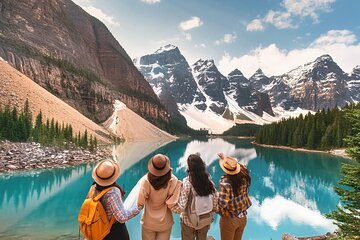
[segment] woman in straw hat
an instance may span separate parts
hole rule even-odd
[[[220,216],[221,214],[220,225],[220,229],[221,239],[226,240],[237,240],[242,239],[242,235],[247,221],[246,214],[247,216],[247,209],[252,205],[248,195],[249,187],[251,183],[251,179],[248,171],[246,167],[238,162],[235,158],[223,156],[225,155],[221,153],[219,155],[220,160],[219,162],[220,166],[225,173],[220,180],[220,186],[218,208]]]
[[[170,166],[170,162],[168,157],[161,154],[157,154],[150,159],[148,163],[148,171],[147,176],[142,183],[138,198],[138,204],[140,208],[146,206],[141,220],[142,228],[142,240],[166,240],[170,239],[171,231],[173,223],[173,217],[170,209],[177,203],[181,186],[181,182],[172,174],[172,170]]]
[[[105,189],[112,188],[101,197],[101,202],[110,221],[113,215],[116,221],[114,224],[113,224],[109,234],[103,240],[108,240],[119,239],[126,240],[130,239],[125,223],[128,220],[132,218],[137,215],[141,211],[136,207],[130,210],[126,210],[123,205],[124,192],[122,188],[115,182],[120,175],[120,168],[118,164],[110,160],[103,160],[96,165],[92,172],[92,176],[95,182],[91,190],[89,191],[94,191],[96,196]]]

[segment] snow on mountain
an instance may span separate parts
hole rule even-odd
[[[322,55],[314,61],[303,65],[283,75],[271,77],[269,85],[263,87],[264,91],[270,95],[272,106],[280,106],[286,109],[297,109],[295,108],[307,109],[315,111],[324,108],[333,108],[337,106],[341,107],[353,101],[346,81],[347,77],[343,71],[333,60],[330,55]]]
[[[352,73],[348,75],[348,77],[347,84],[353,101],[355,102],[359,102],[360,100],[360,65],[357,65],[352,71]]]
[[[172,45],[167,45],[160,48],[154,53],[135,59],[134,63],[143,74],[163,103],[171,113],[177,113],[185,117],[188,126],[195,129],[207,129],[213,133],[221,133],[237,123],[244,123],[267,124],[285,118],[296,116],[320,109],[338,106],[343,106],[347,103],[358,101],[360,97],[360,67],[356,67],[351,74],[345,74],[329,55],[324,55],[285,74],[279,76],[267,77],[260,68],[248,79],[237,68],[226,77],[219,72],[213,60],[207,60],[201,59],[190,66],[178,48]]]

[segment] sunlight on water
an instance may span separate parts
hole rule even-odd
[[[252,182],[250,193],[253,204],[249,210],[247,226],[244,235],[244,239],[280,239],[282,233],[290,233],[298,236],[323,234],[334,229],[333,223],[322,215],[336,208],[340,198],[333,192],[333,187],[339,179],[341,163],[347,160],[329,155],[297,152],[284,150],[255,147],[247,140],[231,139],[219,139],[187,140],[179,140],[169,143],[124,143],[114,148],[114,157],[120,163],[122,174],[117,182],[123,186],[129,198],[126,203],[130,205],[135,202],[136,194],[129,194],[138,181],[147,171],[147,161],[153,154],[162,153],[169,156],[174,173],[180,179],[185,178],[186,160],[188,155],[199,152],[207,165],[212,178],[217,185],[223,172],[219,167],[216,154],[220,152],[234,156],[247,165],[252,177]],[[0,175],[0,238],[5,239],[17,238],[30,239],[61,239],[77,238],[78,234],[77,217],[78,211],[92,182],[91,173],[94,163],[70,168],[49,170],[38,172],[19,173],[12,175]],[[140,239],[140,215],[126,223],[132,239]],[[219,239],[219,216],[216,216],[209,232],[215,239]],[[174,215],[175,222],[172,234],[172,239],[180,239],[180,227],[178,215]]]

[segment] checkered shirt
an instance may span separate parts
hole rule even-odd
[[[220,180],[219,203],[218,201],[219,214],[222,216],[238,217],[246,215],[246,211],[252,204],[249,198],[248,193],[249,184],[245,184],[240,187],[240,194],[235,197],[232,187],[229,180],[223,175]]]
[[[100,200],[104,208],[109,219],[109,221],[113,215],[117,221],[121,223],[123,223],[134,217],[140,212],[137,206],[133,208],[128,210],[124,208],[123,203],[121,196],[120,190],[116,187],[114,187],[106,193]],[[100,192],[96,190],[95,191],[95,196],[97,196]]]

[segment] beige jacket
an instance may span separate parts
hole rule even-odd
[[[173,217],[170,208],[176,205],[179,197],[181,186],[181,181],[178,180],[176,176],[172,175],[166,188],[164,188],[157,190],[154,189],[146,176],[142,184],[138,198],[138,205],[141,207],[145,206],[144,212],[142,216],[141,223],[143,227],[152,231],[163,231],[168,229],[172,227],[173,223]]]

